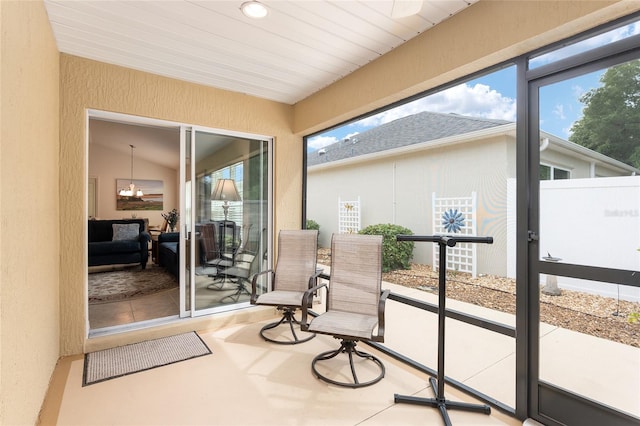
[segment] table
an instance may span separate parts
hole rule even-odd
[[[152,246],[151,251],[151,257],[154,264],[158,264],[158,235],[156,234],[152,234],[151,237],[151,242]]]

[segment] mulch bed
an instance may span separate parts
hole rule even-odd
[[[552,296],[540,293],[540,313],[542,322],[575,331],[640,348],[640,322],[629,322],[629,314],[640,312],[640,304],[601,296],[567,290],[563,289],[560,296]],[[488,275],[474,278],[464,273],[447,273],[447,297],[456,300],[508,313],[515,314],[515,280],[507,278]],[[437,294],[438,290],[438,274],[427,265],[411,264],[411,269],[394,271],[382,274],[384,281],[412,288],[416,288]],[[330,265],[330,249],[319,249],[318,254],[318,263]]]

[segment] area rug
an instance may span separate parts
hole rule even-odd
[[[83,386],[89,385],[135,373],[210,354],[212,352],[196,332],[191,332],[177,335],[89,353],[84,356]]]
[[[151,265],[142,271],[139,267],[122,270],[104,272],[90,273],[88,277],[88,292],[89,304],[94,304],[117,301],[126,300],[155,293],[161,291],[177,287],[178,283],[176,279],[162,267]]]

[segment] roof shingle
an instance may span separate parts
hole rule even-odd
[[[512,123],[510,121],[458,115],[451,113],[441,113],[425,111],[389,122],[323,148],[325,154],[319,155],[320,150],[309,153],[306,165],[311,166],[358,156],[440,139]]]

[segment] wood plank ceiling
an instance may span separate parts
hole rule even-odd
[[[268,16],[259,20],[245,17],[239,10],[243,0],[205,1],[171,0],[80,1],[74,0],[44,0],[59,51],[73,55],[187,81],[247,94],[289,104],[294,104],[370,62],[474,3],[479,0],[422,0],[419,13],[403,18],[391,19],[393,0],[292,1],[262,0],[268,9]]]

